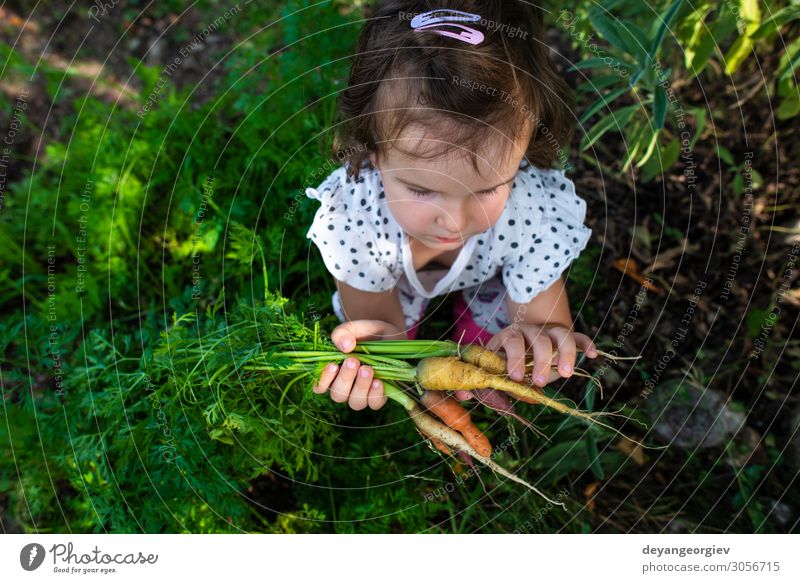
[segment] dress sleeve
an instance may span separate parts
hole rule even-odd
[[[399,278],[397,263],[400,254],[396,252],[396,241],[390,241],[384,232],[380,209],[374,200],[376,193],[367,182],[347,180],[344,169],[340,169],[329,176],[317,189],[309,188],[305,191],[307,196],[320,201],[321,205],[317,211],[306,236],[316,244],[326,267],[334,278],[362,291],[381,292],[393,289]]]
[[[503,281],[511,299],[518,304],[526,304],[556,281],[585,247],[592,232],[584,223],[586,212],[586,202],[576,194],[573,182],[565,176],[564,171],[556,169],[546,170],[532,167],[528,179],[528,187],[533,197],[520,198],[524,215],[532,218],[522,222],[518,237],[520,241],[518,249],[508,255],[503,270]]]

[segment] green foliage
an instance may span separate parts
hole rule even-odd
[[[718,3],[708,0],[692,3],[681,0],[666,0],[645,4],[632,0],[610,0],[596,4],[552,5],[553,25],[566,33],[583,58],[571,67],[586,79],[577,86],[578,97],[587,104],[581,108],[580,125],[585,128],[580,150],[602,147],[601,139],[610,132],[622,132],[627,152],[619,169],[624,174],[633,166],[641,170],[641,182],[647,182],[664,173],[677,163],[682,147],[687,155],[692,152],[706,125],[706,109],[683,105],[672,79],[689,81],[705,72],[715,53],[725,74],[734,78],[753,54],[760,59],[776,53],[781,54],[777,77],[770,79],[769,93],[781,97],[775,116],[782,120],[800,115],[800,93],[793,74],[799,64],[800,42],[789,34],[789,29],[800,16],[798,5],[754,0]]]
[[[346,83],[349,60],[362,20],[361,3],[294,1],[248,6],[248,16],[225,23],[238,46],[216,65],[207,100],[199,98],[195,87],[178,88],[164,69],[130,59],[137,91],[116,103],[69,88],[70,80],[87,78],[77,67],[59,68],[0,45],[4,83],[35,75],[59,112],[60,139],[47,143],[32,168],[8,187],[0,220],[1,263],[0,320],[0,507],[4,526],[28,532],[363,532],[582,531],[590,527],[573,492],[566,501],[579,520],[568,520],[485,471],[433,496],[438,489],[455,483],[460,470],[428,450],[397,406],[359,414],[311,394],[309,375],[291,385],[276,377],[243,369],[282,330],[321,344],[335,322],[331,316],[310,323],[301,316],[312,306],[329,306],[332,284],[322,262],[310,260],[305,231],[316,209],[303,193],[334,168],[329,156],[337,93]],[[712,59],[734,78],[746,70],[749,51],[778,53],[778,77],[767,82],[780,99],[777,118],[790,119],[800,113],[795,77],[800,41],[782,42],[799,16],[795,5],[741,2],[744,27],[739,30],[730,5],[662,0],[652,5],[616,0],[594,5],[575,3],[570,33],[583,58],[574,68],[587,76],[579,86],[585,148],[602,148],[609,135],[620,131],[629,149],[618,170],[638,169],[646,182],[678,162],[681,147],[678,111],[685,112],[693,149],[706,127],[707,110],[682,106],[670,89],[670,79],[712,74]],[[553,441],[528,443],[530,436],[477,411],[474,419],[498,441],[507,433],[521,439],[497,460],[540,487],[557,487],[584,473],[598,479],[630,471],[630,460],[612,449],[612,435],[527,405],[519,406]],[[572,265],[569,289],[605,289],[595,273],[602,249],[590,246]],[[759,476],[757,466],[742,473],[736,507],[755,525],[766,511],[748,502]],[[272,498],[251,493],[278,475],[292,492],[285,509],[266,512]],[[730,173],[742,175],[743,164],[722,147],[718,153]],[[608,61],[579,41],[580,32],[599,38]],[[184,10],[173,0],[152,7],[155,18]],[[747,319],[752,338],[760,331],[766,312],[753,311]],[[122,19],[133,20],[145,3],[134,2],[119,11]],[[195,7],[204,15],[219,15],[218,3],[202,2]],[[594,305],[576,308],[595,322]]]
[[[347,55],[346,33],[354,43],[358,27],[344,24],[335,7],[317,8],[315,20],[292,14],[311,3],[284,3],[281,26],[261,28],[225,62],[216,100],[198,104],[191,86],[178,91],[163,68],[130,62],[141,85],[140,102],[112,104],[90,95],[77,98],[57,87],[76,72],[39,65],[51,97],[68,112],[60,121],[65,139],[50,143],[35,168],[10,186],[0,218],[0,243],[5,251],[0,274],[8,284],[0,294],[0,308],[6,315],[0,329],[0,381],[4,396],[0,433],[4,508],[13,508],[16,527],[38,531],[193,532],[235,531],[239,528],[276,529],[256,517],[244,491],[249,480],[273,466],[290,475],[315,476],[318,466],[303,452],[324,448],[335,437],[330,408],[314,413],[325,401],[295,402],[278,414],[271,407],[274,395],[253,385],[216,393],[200,392],[196,408],[170,393],[185,372],[167,356],[193,334],[222,335],[225,301],[264,298],[264,282],[295,292],[302,301],[324,306],[331,296],[323,264],[306,265],[307,245],[299,227],[309,223],[312,211],[300,186],[317,186],[310,172],[324,166],[324,129],[332,126],[334,94],[318,101],[306,92],[313,76],[317,95],[329,95],[332,78],[344,78],[347,62],[329,59],[336,52]],[[31,76],[35,67],[20,54],[3,46],[4,80]],[[255,21],[274,22],[276,8],[255,6],[248,12],[255,20],[230,20],[250,35]],[[332,65],[298,79],[309,58]],[[304,50],[270,55],[288,36]],[[183,318],[170,327],[166,314],[204,314],[199,323]],[[296,513],[297,518],[321,516],[311,508]],[[160,8],[162,15],[176,10],[172,2]],[[208,356],[216,363],[225,360],[222,352]],[[251,254],[256,238],[267,242]],[[265,96],[264,78],[275,92]],[[309,281],[324,282],[306,293]],[[326,22],[330,31],[312,36]],[[311,433],[311,419],[323,424]]]

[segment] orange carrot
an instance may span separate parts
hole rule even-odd
[[[460,432],[471,446],[484,457],[489,457],[492,451],[492,447],[488,439],[471,420],[471,415],[460,404],[456,399],[440,392],[432,391],[425,391],[421,399],[425,407],[450,427]]]
[[[453,452],[441,441],[437,438],[426,435],[430,440],[433,445],[441,452],[448,456],[452,456]]]
[[[564,503],[550,499],[534,486],[500,466],[489,457],[484,457],[470,445],[461,433],[438,421],[423,411],[415,402],[411,401],[406,407],[408,414],[421,433],[432,438],[437,438],[443,443],[457,451],[465,453],[474,458],[495,472],[534,491],[550,503],[561,507],[566,510]]]

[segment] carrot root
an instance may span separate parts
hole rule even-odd
[[[476,344],[470,344],[461,349],[459,354],[462,361],[472,364],[492,374],[501,375],[507,374],[507,360],[495,352]],[[597,349],[597,354],[614,362],[622,360],[639,360],[642,356],[622,357],[613,355]],[[596,378],[595,380],[585,369],[575,368],[574,375],[593,379],[598,386],[602,399],[603,387]],[[557,368],[558,354],[554,353],[551,363],[551,368]],[[533,361],[525,363],[526,371],[534,366]],[[532,385],[533,390],[541,393],[541,388]],[[528,399],[520,398],[520,400],[531,403]]]
[[[517,420],[538,435],[550,442],[549,438],[543,433],[531,422],[516,412],[513,404],[509,398],[503,393],[494,389],[478,389],[471,392],[482,404],[503,416],[511,417]]]
[[[556,501],[549,498],[534,486],[505,469],[489,458],[481,455],[467,442],[461,434],[425,413],[415,405],[407,410],[413,422],[423,434],[439,440],[453,449],[467,454],[489,468],[496,473],[535,492],[549,503],[559,506],[566,510],[565,505],[561,502]]]
[[[427,409],[452,429],[459,431],[474,449],[486,457],[491,455],[492,447],[488,439],[471,420],[471,414],[454,398],[441,393],[426,391],[421,398],[421,402]]]
[[[490,374],[471,364],[461,361],[456,357],[428,357],[418,362],[417,373],[419,383],[424,389],[441,391],[464,390],[469,391],[479,388],[491,388],[506,392],[518,397],[525,397],[561,413],[582,419],[610,430],[646,448],[653,449],[663,449],[659,447],[646,446],[626,436],[616,428],[598,420],[597,417],[617,416],[630,419],[616,413],[600,412],[590,413],[572,408],[554,399],[539,393],[527,386],[508,379],[504,376]]]
[[[494,374],[505,374],[507,371],[507,363],[505,359],[496,353],[484,347],[475,344],[471,344],[464,347],[460,354],[460,359],[465,362],[472,364]]]

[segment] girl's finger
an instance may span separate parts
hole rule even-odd
[[[552,343],[550,337],[540,329],[538,333],[533,337],[529,339],[532,346],[534,363],[532,375],[533,383],[543,388],[547,384],[550,371],[550,367],[552,358]]]
[[[596,347],[593,341],[587,335],[580,333],[574,334],[577,347],[585,353],[588,358],[596,358],[598,354]]]
[[[506,354],[509,377],[513,380],[518,381],[524,380],[526,353],[525,337],[516,330],[509,330],[503,340],[503,344]]]
[[[557,371],[563,377],[569,377],[573,374],[577,354],[576,347],[576,343],[573,334],[569,329],[562,327],[555,327],[547,329],[549,334],[554,341],[558,354]]]
[[[461,401],[468,400],[469,400],[473,398],[473,394],[469,391],[456,390],[453,394],[455,398]]]
[[[324,394],[327,390],[333,380],[334,380],[339,369],[338,365],[331,362],[323,371],[319,381],[319,384],[313,387],[313,392],[317,394]]]
[[[486,344],[485,348],[494,352],[496,352],[501,347],[502,343],[502,338],[500,334],[496,334]]]
[[[336,327],[331,334],[331,340],[337,347],[341,351],[346,353],[352,351],[357,341],[362,340],[370,340],[381,339],[386,327],[386,322],[379,320],[353,320],[342,324]]]
[[[370,409],[377,410],[384,406],[388,399],[385,395],[382,381],[373,379],[372,383],[369,390],[367,400]]]
[[[331,399],[335,402],[339,403],[343,403],[347,401],[350,395],[356,375],[357,370],[360,364],[357,358],[353,357],[348,357],[344,362],[332,384],[330,390]]]
[[[356,377],[355,383],[350,394],[348,401],[351,409],[358,411],[362,410],[367,407],[368,401],[368,394],[373,380],[374,372],[372,368],[363,364],[358,370]]]

